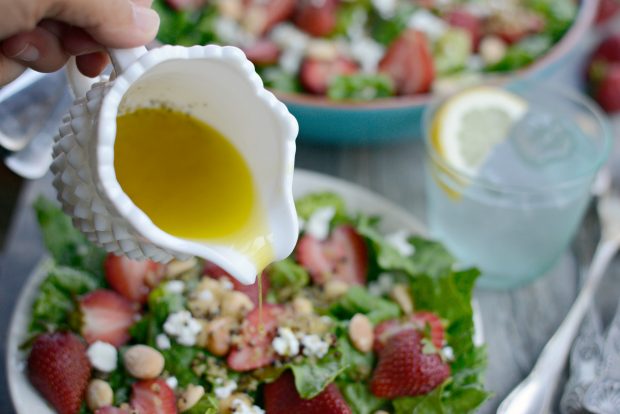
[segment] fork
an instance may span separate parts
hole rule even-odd
[[[620,196],[611,190],[607,190],[598,200],[597,209],[601,224],[601,238],[597,246],[583,286],[576,300],[562,323],[556,332],[545,346],[531,372],[504,400],[498,408],[497,414],[540,414],[549,412],[560,375],[562,374],[566,359],[584,316],[591,303],[602,278],[608,266],[620,247]]]

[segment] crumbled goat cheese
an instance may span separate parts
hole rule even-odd
[[[232,414],[264,414],[265,412],[263,409],[256,405],[249,405],[244,399],[236,398],[231,402]]]
[[[97,341],[90,345],[87,351],[87,356],[92,366],[99,371],[107,373],[114,371],[117,366],[117,351],[114,346],[106,342]]]
[[[245,30],[233,19],[225,17],[219,17],[215,23],[214,29],[216,34],[222,43],[237,46],[248,46],[255,42],[255,37],[250,33]]]
[[[165,334],[161,333],[163,334],[158,334],[156,337],[156,347],[162,350],[166,350],[171,348],[171,343],[169,337]]]
[[[301,342],[304,348],[303,353],[307,356],[314,356],[320,359],[321,358],[326,355],[329,349],[329,343],[322,340],[319,336],[315,334],[301,336]]]
[[[197,296],[198,299],[202,301],[209,302],[213,301],[214,297],[213,293],[211,290],[207,289],[200,291]]]
[[[446,346],[442,348],[442,353],[444,358],[449,361],[453,361],[454,359],[454,352],[453,348],[449,346]]]
[[[394,17],[396,10],[397,0],[372,0],[372,4],[382,18],[387,19]]]
[[[201,332],[202,327],[198,320],[194,319],[189,311],[183,310],[169,315],[164,325],[164,331],[169,335],[174,337],[181,345],[191,346],[195,345],[197,335]]]
[[[175,390],[176,389],[178,385],[178,381],[176,377],[172,376],[167,378],[166,377],[165,383],[173,390]]]
[[[285,356],[294,356],[298,354],[300,346],[299,341],[291,329],[283,327],[278,328],[278,335],[274,338],[272,342],[272,346],[276,352],[280,355]]]
[[[325,207],[317,209],[311,216],[306,224],[306,232],[319,240],[325,240],[329,234],[329,229],[331,221],[334,216],[336,211],[334,207]]]
[[[437,16],[426,10],[419,10],[411,16],[408,22],[408,27],[418,30],[426,34],[431,41],[436,40],[444,34],[448,28],[447,23]]]
[[[179,280],[173,280],[168,282],[165,286],[165,290],[169,293],[177,294],[181,294],[184,292],[185,288],[185,284],[183,281]]]
[[[369,37],[364,36],[357,39],[356,41],[351,43],[349,52],[353,58],[357,60],[360,64],[362,71],[368,73],[376,73],[379,63],[385,52],[385,48],[380,44]]]
[[[415,248],[409,243],[408,238],[410,237],[410,233],[405,230],[400,230],[386,236],[385,239],[388,244],[396,249],[401,255],[406,256],[412,256],[415,252]]]
[[[275,42],[281,49],[288,50],[294,50],[302,53],[306,49],[310,39],[310,37],[302,31],[298,29],[293,24],[285,23],[277,25],[271,32],[270,37],[273,42]]]
[[[233,380],[229,380],[222,385],[214,388],[214,393],[217,399],[225,399],[229,397],[237,388],[237,382]]]

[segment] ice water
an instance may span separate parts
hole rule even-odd
[[[530,103],[529,112],[512,126],[508,137],[493,148],[473,179],[461,178],[445,170],[429,159],[427,167],[428,207],[429,225],[434,236],[443,241],[463,264],[478,266],[482,271],[481,285],[492,287],[509,287],[516,286],[544,273],[564,252],[578,226],[590,200],[589,189],[594,175],[591,171],[601,152],[599,145],[583,132],[592,128],[587,118],[571,117]]]

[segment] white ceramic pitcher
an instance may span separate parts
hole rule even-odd
[[[210,45],[190,47],[165,46],[148,51],[144,48],[110,51],[115,72],[110,79],[97,82],[87,81],[75,69],[67,71],[77,99],[63,121],[54,149],[52,170],[55,175],[54,185],[65,212],[71,216],[75,225],[93,242],[114,253],[124,254],[133,259],[150,259],[164,263],[174,258],[183,259],[193,255],[215,262],[244,283],[253,283],[259,269],[244,255],[223,244],[199,242],[175,237],[159,229],[131,200],[123,191],[116,178],[114,167],[114,145],[116,133],[116,118],[119,111],[165,104],[190,114],[214,127],[227,137],[245,159],[251,171],[267,217],[275,261],[288,257],[296,243],[298,228],[292,193],[295,147],[298,126],[296,120],[273,94],[265,89],[252,64],[238,48]]]

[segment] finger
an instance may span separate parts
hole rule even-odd
[[[107,54],[100,51],[89,54],[81,55],[76,57],[76,63],[78,68],[83,75],[90,77],[95,77],[99,75],[105,68],[109,63],[109,58]]]
[[[77,56],[89,54],[100,51],[104,49],[102,45],[94,40],[91,36],[82,29],[72,26],[65,26],[60,37],[62,46],[66,52],[72,55]]]
[[[2,51],[6,57],[16,60],[21,64],[32,68],[41,72],[53,72],[63,67],[68,58],[68,54],[63,49],[59,38],[54,34],[42,27],[38,27],[33,30],[25,33],[19,34],[3,41],[2,46]]]
[[[153,0],[132,0],[133,3],[139,6],[146,7],[150,8],[153,2]]]
[[[128,0],[87,1],[79,0],[58,0],[55,6],[48,13],[47,17],[59,20],[69,24],[83,28],[87,32],[98,42],[107,47],[118,48],[126,48],[140,46],[146,44],[154,39],[159,26],[159,17],[155,11],[149,8],[143,7]]]
[[[15,79],[21,75],[26,68],[22,65],[15,61],[4,56],[0,53],[0,86],[4,86]]]

